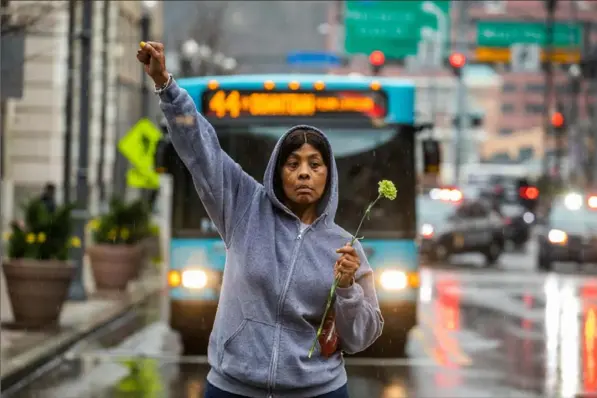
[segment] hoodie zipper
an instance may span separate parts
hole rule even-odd
[[[282,312],[283,306],[289,287],[298,257],[299,251],[302,244],[304,234],[311,229],[313,224],[305,228],[301,233],[299,225],[299,232],[296,239],[299,243],[295,247],[289,272],[285,285],[277,305],[276,320],[276,326],[274,342],[272,354],[272,360],[268,384],[268,398],[273,398],[273,390],[275,387],[275,376],[278,359],[278,349],[281,331],[281,325],[279,320]]]

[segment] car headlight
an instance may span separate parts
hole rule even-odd
[[[384,289],[389,290],[400,290],[406,288],[408,285],[408,278],[407,274],[401,271],[395,270],[386,270],[381,273],[380,280],[381,285]]]
[[[200,289],[206,287],[208,281],[208,277],[206,272],[202,270],[198,270],[194,269],[195,270],[186,270],[182,272],[182,276],[181,278],[183,287],[193,289]]]
[[[425,238],[431,238],[434,234],[434,229],[432,225],[428,224],[423,224],[420,231],[421,235]]]
[[[553,229],[549,231],[548,235],[548,239],[551,243],[560,244],[565,244],[567,241],[567,236],[566,232],[557,229]]]

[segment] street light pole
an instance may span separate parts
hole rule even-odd
[[[141,117],[147,117],[149,114],[150,105],[149,100],[150,100],[149,95],[147,76],[143,69],[141,67],[141,99],[142,97],[141,106]],[[148,10],[148,6],[143,5],[143,13],[140,22],[141,41],[145,41],[149,40],[150,33],[151,29],[151,19],[150,14]]]
[[[146,41],[150,40],[151,30],[151,10],[153,7],[155,2],[149,1],[142,1],[142,16],[140,22],[140,31],[141,37],[140,41]],[[150,116],[150,93],[148,87],[148,77],[141,67],[140,91],[141,89],[141,118],[146,118]],[[142,190],[142,196],[149,204],[151,201],[152,193],[155,193],[154,190]]]
[[[69,296],[70,300],[82,301],[86,300],[86,293],[83,281],[83,276],[85,245],[85,227],[88,217],[88,197],[89,193],[88,182],[88,166],[90,110],[91,86],[90,82],[92,49],[93,17],[94,0],[83,0],[83,27],[81,33],[80,99],[79,124],[80,135],[79,140],[79,156],[78,160],[76,201],[77,205],[75,213],[76,223],[75,232],[81,242],[81,246],[74,251],[76,262],[76,272],[70,287]]]
[[[104,177],[105,150],[106,142],[107,115],[108,78],[108,69],[109,65],[108,54],[108,50],[110,37],[109,32],[109,22],[110,4],[111,0],[103,0],[103,28],[102,51],[102,86],[101,109],[100,131],[99,154],[98,166],[97,183],[99,191],[99,200],[102,206],[106,199],[106,193]]]
[[[547,136],[553,136],[553,131],[551,123],[551,107],[554,81],[552,60],[553,56],[554,27],[555,13],[557,6],[557,0],[546,0],[546,9],[547,13],[546,28],[546,46],[545,77],[544,106],[544,143],[547,143]],[[549,170],[549,160],[547,156],[546,145],[544,145],[543,166],[543,174],[548,176]],[[556,141],[555,162],[555,169],[559,176],[560,169],[559,156],[559,147]]]
[[[72,141],[74,86],[74,51],[76,12],[76,0],[69,0],[68,11],[68,33],[67,66],[67,75],[64,118],[65,118],[65,130],[63,148],[64,153],[63,166],[63,203],[67,204],[71,202]]]
[[[467,90],[463,70],[457,82],[457,119],[458,123],[456,128],[454,140],[454,184],[458,185],[460,184],[462,160],[462,142],[468,126],[467,95]],[[457,44],[460,49],[461,53],[466,55],[468,50],[466,42],[461,39],[467,36],[468,0],[462,0],[456,3],[459,8],[458,19],[458,33],[457,37],[460,38]]]

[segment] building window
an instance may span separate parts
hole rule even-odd
[[[515,112],[515,105],[511,103],[504,103],[503,105],[502,103],[501,109],[502,113],[511,113]]]
[[[507,93],[509,93],[517,91],[517,86],[513,83],[504,83],[503,87],[502,88],[502,92]]]
[[[543,84],[527,84],[525,87],[525,91],[528,93],[544,93],[545,89],[545,85]]]
[[[503,152],[501,153],[497,153],[493,155],[490,159],[492,161],[496,163],[511,163],[512,161],[508,153]]]
[[[525,105],[525,110],[527,113],[534,114],[542,114],[544,111],[544,105],[542,104],[531,103]]]
[[[518,160],[520,162],[526,162],[532,160],[534,157],[534,148],[530,147],[524,147],[519,149]]]
[[[513,129],[509,128],[501,128],[499,134],[502,135],[511,135],[513,133]]]

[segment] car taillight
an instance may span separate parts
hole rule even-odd
[[[504,222],[506,225],[510,225],[512,222],[513,221],[509,218],[505,218],[504,221]]]
[[[533,200],[538,198],[539,194],[539,190],[535,187],[531,186],[526,186],[528,187],[521,187],[519,192],[520,196],[524,199]]]

